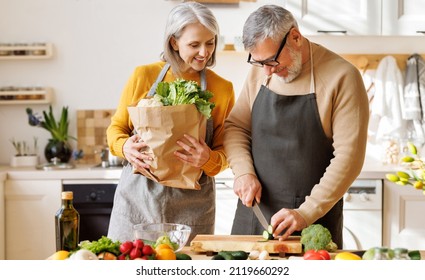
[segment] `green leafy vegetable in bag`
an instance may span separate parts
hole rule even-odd
[[[153,98],[157,101],[161,102],[165,106],[169,106],[187,104],[193,104],[197,107],[198,111],[204,115],[210,119],[212,110],[216,105],[208,100],[214,96],[210,91],[206,90],[202,90],[200,86],[196,82],[192,81],[187,81],[183,79],[178,79],[173,82],[159,82],[156,91],[156,93]]]

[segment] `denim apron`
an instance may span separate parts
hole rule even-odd
[[[262,186],[261,207],[266,219],[270,221],[271,217],[282,208],[296,209],[305,201],[305,197],[310,195],[312,189],[320,180],[333,157],[333,150],[332,141],[327,138],[322,126],[316,100],[314,79],[312,50],[310,45],[311,81],[309,94],[289,96],[279,95],[267,88],[270,76],[261,87],[252,107],[252,155],[256,174]],[[263,228],[255,216],[251,208],[245,207],[239,199],[231,234],[248,234],[253,235],[262,234]],[[330,230],[335,243],[342,249],[342,217],[343,200],[341,199],[326,215],[315,222],[321,224]],[[299,235],[300,231],[293,234]]]
[[[114,202],[108,232],[108,237],[114,240],[126,241],[134,239],[132,227],[136,224],[143,223],[178,223],[187,225],[192,228],[192,232],[188,242],[189,242],[198,234],[213,234],[215,222],[215,182],[214,178],[208,176],[203,173],[199,181],[202,189],[196,190],[182,189],[164,186],[153,181],[140,174],[134,174],[131,164],[127,164],[123,168],[122,174],[115,193]],[[170,66],[166,64],[152,86],[148,94],[150,96],[154,94],[158,83],[162,81]],[[211,148],[213,136],[213,121],[211,117],[207,122],[206,137],[206,142]],[[201,87],[204,91],[207,85],[205,71],[201,72]]]

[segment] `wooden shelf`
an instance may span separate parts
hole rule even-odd
[[[0,90],[0,105],[13,104],[48,104],[52,102],[53,96],[53,88],[36,88],[34,89],[29,89],[9,90],[11,91],[4,90]]]
[[[32,43],[28,44],[0,44],[0,60],[14,60],[43,59],[47,59],[52,57],[53,53],[53,47],[51,43]]]
[[[397,64],[400,70],[404,70],[406,68],[406,64],[407,60],[412,54],[341,54],[341,56],[350,62],[354,65],[359,69],[364,70],[376,69],[380,63],[381,59],[387,56],[393,56],[397,62]],[[425,60],[425,54],[420,54],[424,58]]]

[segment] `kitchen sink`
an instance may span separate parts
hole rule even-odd
[[[36,168],[42,170],[60,170],[71,169],[75,168],[75,165],[68,163],[55,163],[57,164],[51,163],[46,163],[48,164],[37,165]]]
[[[122,169],[123,167],[123,165],[119,164],[121,165],[111,165],[103,163],[99,164],[98,164],[94,166],[90,167],[90,169]]]

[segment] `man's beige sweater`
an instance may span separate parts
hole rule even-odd
[[[328,138],[333,140],[334,157],[317,185],[313,188],[311,193],[297,210],[304,218],[309,225],[327,213],[332,207],[344,194],[361,171],[365,155],[369,114],[369,109],[367,95],[361,75],[354,66],[336,54],[319,45],[311,43],[312,47],[315,90],[320,117],[324,132]],[[258,92],[266,77],[262,68],[253,66],[248,75],[239,97],[225,123],[225,131],[224,144],[229,163],[236,178],[245,174],[255,174],[251,153],[251,110]],[[271,77],[268,87],[277,94],[288,95],[302,95],[310,93],[311,63],[310,59],[302,65],[302,72],[296,79],[289,83],[285,83],[275,76]],[[307,130],[305,136],[309,138]],[[284,154],[281,161],[285,160]]]

